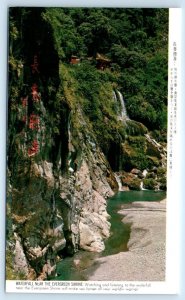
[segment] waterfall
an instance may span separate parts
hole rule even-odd
[[[143,183],[143,181],[141,181],[140,186],[140,190],[148,190],[142,187],[145,185]],[[146,169],[142,172],[143,177],[145,178],[148,172]]]
[[[119,113],[118,119],[122,121],[128,120],[129,118],[127,114],[127,112],[124,99],[122,94],[121,92],[117,90],[116,93],[114,90],[113,93],[113,97],[114,101],[118,102],[118,100],[121,106],[121,111]]]
[[[71,119],[69,114],[68,121],[67,129],[68,131],[68,142],[69,152],[71,149],[70,150],[71,146]]]
[[[116,92],[114,90],[113,92],[113,99],[116,103],[117,99]]]
[[[74,170],[71,166],[72,161],[71,157],[71,153],[72,153],[74,149],[73,148],[72,142],[71,127],[71,118],[69,114],[68,121],[68,128],[67,126],[68,134],[68,151],[69,149],[68,158],[68,162],[67,160],[68,168],[69,172],[73,173],[74,171]]]
[[[119,176],[115,173],[114,174],[115,178],[118,185],[118,191],[123,191],[122,186],[121,180]]]
[[[146,169],[142,172],[143,177],[145,178],[148,172]]]
[[[161,163],[162,161],[162,165],[165,169],[166,168],[167,162],[167,149],[165,148],[159,143],[148,134],[145,134],[145,136],[148,142],[152,144],[159,152],[161,156],[162,160]]]
[[[140,190],[144,191],[148,189],[143,188],[144,184],[143,185],[143,181],[141,181],[140,186]]]
[[[129,119],[128,115],[127,114],[126,108],[123,96],[120,91],[116,91],[118,92],[119,99],[121,106],[121,119],[124,120]]]
[[[140,189],[143,190],[143,181],[141,181],[140,185]]]

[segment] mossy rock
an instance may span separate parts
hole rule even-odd
[[[161,158],[161,154],[159,150],[156,146],[151,143],[147,142],[147,149],[146,154],[150,156],[154,156],[158,158],[159,159]]]
[[[140,188],[141,180],[134,175],[129,173],[123,172],[121,178],[123,186],[127,186],[130,188],[128,189],[135,190],[140,190]]]
[[[137,149],[137,151],[142,151],[142,152],[144,151],[145,152],[147,148],[146,147],[147,143],[146,145],[146,140],[144,136],[129,136],[131,135],[127,136],[127,140],[130,146],[134,148],[135,149]]]
[[[153,166],[158,167],[159,167],[160,163],[160,161],[157,157],[153,156],[147,156],[149,162],[151,167]]]
[[[160,187],[160,189],[166,191],[167,187],[167,181],[165,176],[158,179],[158,180]]]
[[[150,168],[151,164],[146,155],[142,153],[138,153],[137,155],[132,157],[131,160],[131,162],[133,166],[134,167],[139,169],[142,170]]]
[[[144,188],[151,190],[155,190],[155,188],[157,184],[156,180],[155,180],[152,178],[146,178],[143,180]]]
[[[125,171],[130,171],[134,168],[136,168],[140,170],[149,169],[153,166],[158,166],[158,163],[156,161],[152,162],[154,161],[144,154],[143,151],[138,151],[127,144],[123,144],[125,145],[122,145],[122,155],[120,159],[122,169],[127,170]]]
[[[146,156],[145,151],[145,138],[143,137],[134,137],[128,136],[126,142],[122,144],[122,152],[121,163],[122,169],[124,169],[128,171],[130,171],[134,168],[136,168],[142,170],[147,169],[153,166],[153,164],[150,159]]]
[[[25,280],[27,279],[26,275],[23,271],[21,272],[15,271],[14,268],[14,253],[9,249],[7,249],[6,252],[6,279],[9,280]]]
[[[167,135],[166,131],[155,130],[151,132],[152,137],[158,142],[163,143],[164,143],[164,146],[166,146],[167,140]]]
[[[148,172],[146,176],[146,179],[151,179],[149,178],[155,179],[156,175],[154,172]]]
[[[131,190],[140,190],[140,188],[141,180],[140,180],[137,178],[132,178],[134,179],[130,182],[129,187]]]
[[[127,120],[126,123],[127,127],[126,125],[126,133],[131,136],[143,135],[147,133],[148,131],[148,130],[142,123],[134,121],[135,120]]]
[[[162,167],[159,167],[157,170],[157,174],[158,176],[162,176],[166,174],[166,168]]]
[[[107,177],[107,182],[108,182],[110,186],[113,191],[117,191],[118,189],[118,184],[116,180],[115,179],[115,175],[114,177],[113,173],[108,171],[107,174],[106,179]]]

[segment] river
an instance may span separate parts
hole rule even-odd
[[[96,253],[84,251],[81,250],[72,257],[68,257],[60,261],[57,265],[57,272],[58,276],[51,280],[68,280],[72,281],[79,280],[88,280],[88,276],[98,267],[98,263],[96,261],[97,258],[118,253],[124,251],[128,251],[127,245],[130,235],[130,225],[122,223],[123,216],[118,213],[122,206],[127,207],[134,201],[160,201],[166,197],[166,193],[161,191],[156,192],[154,191],[130,191],[126,192],[119,192],[108,200],[107,206],[107,210],[111,218],[111,234],[109,238],[105,241],[105,250],[100,253]]]

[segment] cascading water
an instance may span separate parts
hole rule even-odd
[[[122,93],[119,91],[117,91],[119,99],[121,106],[121,116],[120,116],[122,121],[128,120],[129,118],[127,114],[127,112],[124,99]]]
[[[113,98],[116,103],[117,99],[116,93],[117,92],[113,91]]]
[[[159,152],[161,156],[162,160],[161,159],[162,165],[162,167],[166,168],[167,162],[167,149],[164,147],[154,139],[148,134],[145,134],[145,136],[148,142],[152,144]]]
[[[117,175],[119,174],[114,173],[114,175],[118,185],[118,191],[123,191],[122,186],[121,180],[119,176]]]
[[[143,181],[141,181],[140,186],[140,190],[143,190]]]
[[[68,128],[67,126],[68,134],[68,146],[70,150],[71,147],[71,120],[70,115],[69,113],[68,122]]]
[[[127,112],[124,99],[122,94],[121,92],[117,90],[116,92],[113,92],[113,97],[114,101],[119,102],[121,106],[121,111],[119,111],[119,114],[118,119],[122,121],[128,120],[129,118],[127,114]]]
[[[147,190],[144,188],[144,184],[143,181],[141,181],[140,186],[140,190]],[[142,172],[143,177],[145,178],[148,172],[149,171],[145,170]]]
[[[160,150],[161,148],[161,146],[155,139],[151,138],[149,134],[145,134],[146,139]]]
[[[68,162],[67,162],[68,164],[68,168],[69,172],[74,172],[74,170],[71,165],[72,160],[71,157],[71,153],[73,150],[72,140],[71,133],[71,117],[69,113],[68,122],[68,147],[69,151],[68,158]]]
[[[145,178],[148,172],[146,169],[142,172],[142,173],[144,177]]]

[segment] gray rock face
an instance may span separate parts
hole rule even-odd
[[[15,270],[16,272],[20,272],[27,276],[29,272],[28,265],[25,254],[24,253],[20,240],[16,234],[15,235],[15,241],[16,239],[15,246],[15,257],[14,255]]]
[[[99,177],[100,183],[103,178],[102,171],[100,168],[96,171],[96,176],[93,176],[91,181],[91,167],[88,166],[87,162],[83,161],[81,167],[77,173],[77,178],[76,183],[79,188],[76,192],[75,195],[81,205],[80,219],[78,220],[79,224],[80,234],[80,248],[91,251],[99,252],[104,250],[104,246],[103,239],[109,236],[109,231],[110,225],[107,220],[109,216],[106,212],[106,201],[104,197],[114,194],[105,180],[105,186],[97,182]],[[77,227],[74,223],[74,227],[77,228]],[[93,189],[96,188],[96,190]]]
[[[106,176],[112,172],[109,167],[103,154],[92,139],[88,137],[88,131],[86,127],[86,135],[77,132],[75,137],[74,133],[71,120],[70,137],[65,171],[55,174],[53,162],[45,160],[41,160],[37,162],[33,159],[27,168],[20,165],[19,179],[17,183],[18,188],[12,187],[13,204],[12,209],[14,213],[13,222],[13,231],[17,238],[15,243],[14,270],[18,280],[22,271],[24,274],[24,278],[44,280],[49,276],[54,276],[58,254],[61,250],[67,255],[72,255],[79,249],[98,252],[104,251],[104,241],[109,235],[110,224],[108,220],[109,216],[106,210],[106,198],[114,194]],[[73,143],[74,139],[80,145],[78,150]],[[81,121],[82,124],[86,125],[85,121]],[[80,118],[83,119],[81,114]]]
[[[37,279],[42,280],[55,275],[56,263],[59,256],[72,255],[81,248],[88,251],[100,252],[104,250],[104,240],[109,237],[110,227],[109,218],[106,207],[106,199],[114,194],[113,190],[117,185],[115,177],[104,155],[98,146],[91,130],[89,129],[81,110],[79,108],[74,114],[70,113],[70,126],[67,127],[66,151],[56,164],[57,160],[47,159],[28,159],[23,156],[22,160],[18,161],[18,165],[16,179],[12,184],[10,193],[12,198],[11,210],[12,226],[12,235],[16,235],[16,240],[14,248],[13,270],[15,274],[15,278],[18,279],[22,276],[26,279]],[[139,169],[133,169],[131,173],[127,174],[124,172],[120,173],[123,185],[135,189],[140,189],[142,173]],[[163,168],[158,168],[155,176],[164,176],[164,172]],[[78,120],[78,131],[76,128],[76,117]],[[7,251],[11,252],[7,245]]]

